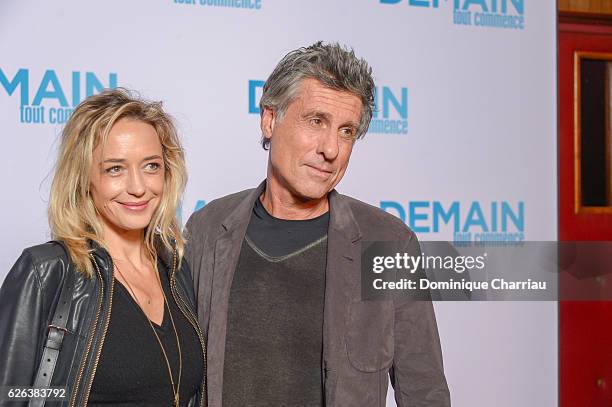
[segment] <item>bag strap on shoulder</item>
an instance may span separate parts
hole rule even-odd
[[[66,270],[57,304],[51,322],[48,326],[48,332],[46,342],[44,346],[42,356],[34,383],[33,388],[46,388],[50,386],[53,375],[67,328],[67,323],[70,313],[72,302],[71,298],[74,286],[76,273],[71,266],[69,258],[68,259]],[[46,403],[44,398],[31,399],[28,405],[31,407],[42,407]]]

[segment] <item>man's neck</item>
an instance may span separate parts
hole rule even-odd
[[[329,203],[327,195],[320,199],[316,200],[312,199],[306,200],[302,200],[285,191],[285,194],[279,193],[280,188],[277,188],[274,183],[267,180],[265,189],[259,198],[266,211],[272,216],[279,219],[290,220],[306,220],[315,218],[324,214],[329,211]]]

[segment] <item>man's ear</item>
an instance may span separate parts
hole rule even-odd
[[[269,108],[265,107],[261,116],[260,125],[262,134],[266,139],[270,140],[272,136],[273,130],[275,123],[276,116],[275,111]]]

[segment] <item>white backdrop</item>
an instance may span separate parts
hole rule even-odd
[[[186,5],[184,0],[81,1],[65,0],[50,2],[18,0],[0,2],[0,133],[3,139],[4,176],[0,178],[3,198],[0,220],[4,234],[0,247],[0,282],[23,248],[47,240],[46,205],[60,126],[57,119],[90,93],[114,85],[136,89],[147,98],[161,100],[176,119],[187,151],[190,178],[181,215],[186,219],[198,204],[257,184],[265,176],[266,154],[259,145],[259,115],[253,112],[262,89],[248,84],[264,80],[284,53],[318,40],[337,41],[351,46],[373,66],[378,89],[379,120],[398,120],[405,133],[370,132],[355,148],[349,170],[337,189],[403,217],[417,231],[421,240],[453,239],[455,231],[471,233],[470,240],[483,231],[520,235],[526,240],[557,240],[555,0],[361,0],[357,1],[201,0]],[[436,307],[453,406],[557,406],[557,303],[439,303]],[[457,209],[458,226],[439,217],[439,210]],[[523,22],[520,28],[477,25],[482,21]],[[456,24],[454,8],[469,14],[470,25]]]

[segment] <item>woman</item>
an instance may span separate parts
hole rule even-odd
[[[159,103],[142,102],[125,90],[115,89],[88,98],[76,108],[63,131],[58,160],[51,190],[48,215],[54,241],[26,249],[8,274],[0,291],[0,388],[20,386],[43,388],[52,386],[66,388],[65,394],[51,393],[68,406],[103,405],[204,406],[205,348],[203,335],[197,325],[192,283],[186,263],[182,261],[184,242],[175,214],[186,180],[184,156],[174,125]],[[43,405],[44,399],[30,400],[31,405]]]

